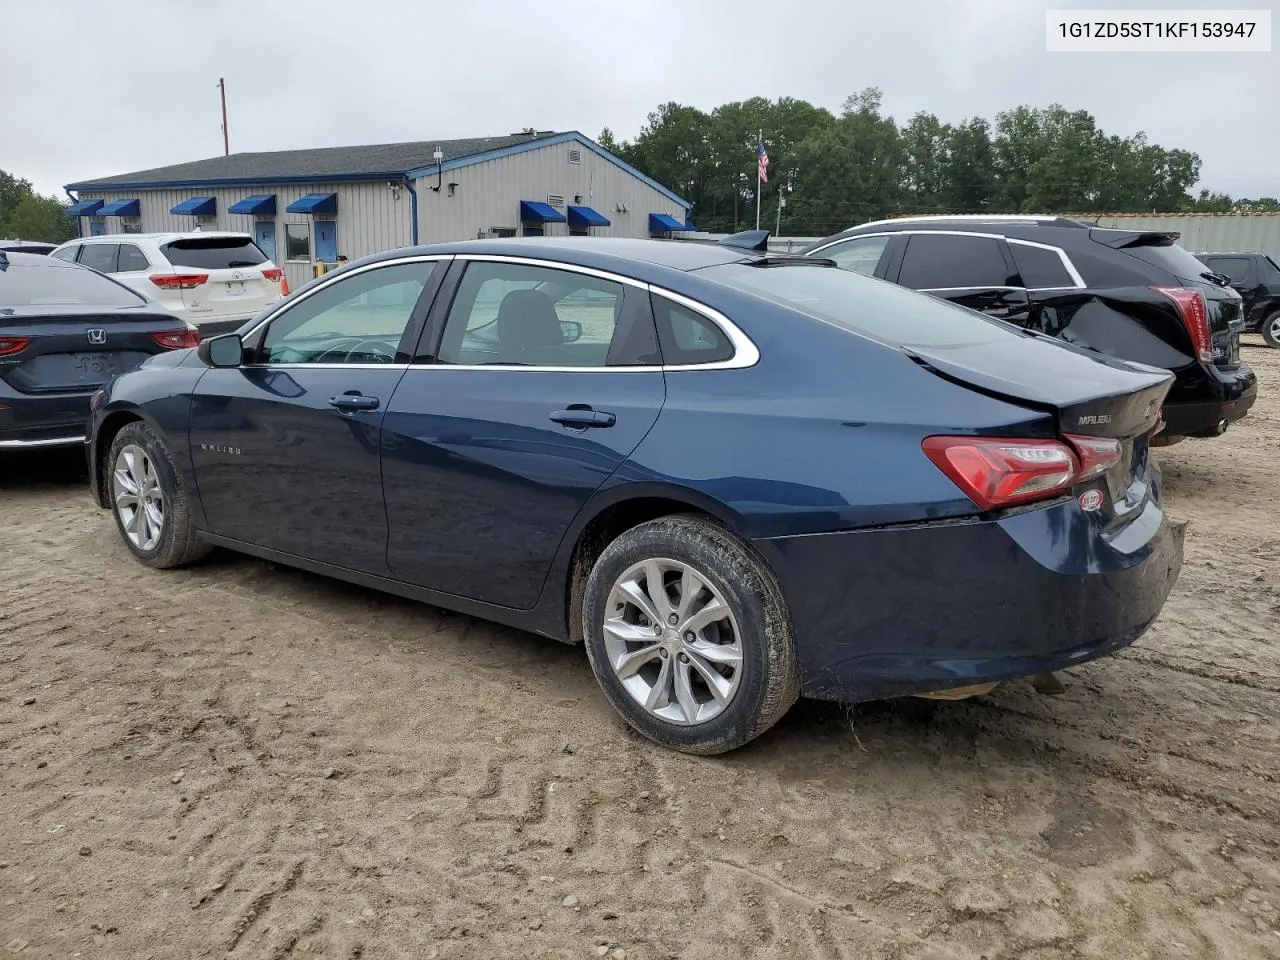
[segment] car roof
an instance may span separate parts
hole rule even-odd
[[[710,244],[677,240],[600,237],[526,237],[481,239],[439,243],[388,252],[369,259],[387,259],[413,253],[458,254],[491,254],[509,256],[542,256],[586,266],[608,262],[618,267],[636,261],[686,272],[707,267],[762,258],[764,254],[720,244]]]
[[[54,269],[65,269],[84,270],[89,268],[72,262],[50,257],[45,254],[40,254],[0,250],[0,257],[5,258],[8,266],[29,267],[44,267]]]
[[[252,239],[250,234],[240,231],[202,231],[147,233],[126,233],[97,235],[88,237],[81,237],[66,241],[63,245],[70,243],[114,242],[145,240],[160,242],[168,242],[179,239],[210,237],[235,237]]]

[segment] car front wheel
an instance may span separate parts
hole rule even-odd
[[[211,547],[198,538],[190,519],[187,494],[168,450],[160,436],[147,423],[136,421],[123,427],[113,440],[109,455],[107,485],[117,526],[124,543],[138,560],[151,567],[170,568],[193,562],[208,553]]]
[[[598,682],[611,703],[634,729],[661,745],[690,754],[715,754],[730,751],[768,730],[798,697],[799,681],[790,624],[780,589],[762,560],[722,526],[701,517],[671,516],[644,523],[623,533],[604,550],[589,574],[583,604],[584,642]]]

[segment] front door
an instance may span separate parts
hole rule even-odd
[[[462,274],[433,365],[411,367],[396,390],[383,425],[383,474],[390,528],[388,558],[395,577],[441,592],[520,610],[535,605],[558,547],[581,508],[630,455],[655,422],[666,396],[648,298],[642,288],[572,271],[496,261],[455,265]]]
[[[272,262],[278,264],[279,262],[276,255],[276,226],[274,221],[266,220],[260,220],[255,222],[255,243]]]
[[[192,402],[190,444],[199,493],[210,533],[366,573],[386,574],[387,531],[380,468],[380,434],[387,405],[408,363],[408,344],[415,342],[431,295],[430,282],[438,261],[418,259],[370,267],[320,286],[275,315],[265,327],[247,337],[244,366],[209,370],[198,383]]]

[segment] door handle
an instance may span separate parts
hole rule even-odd
[[[343,394],[345,395],[331,397],[328,401],[330,405],[342,411],[369,411],[378,409],[380,402],[378,398],[356,394]]]
[[[597,411],[586,405],[571,405],[568,409],[555,411],[548,416],[550,420],[567,427],[582,429],[593,427],[604,428],[613,426],[616,422],[616,416],[612,413]]]

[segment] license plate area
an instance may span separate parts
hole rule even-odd
[[[135,369],[148,355],[138,351],[120,351],[57,353],[40,355],[21,364],[6,374],[6,378],[18,389],[31,392],[91,389],[118,375]]]
[[[232,297],[242,296],[244,292],[245,286],[244,281],[230,281],[225,283],[227,296]]]

